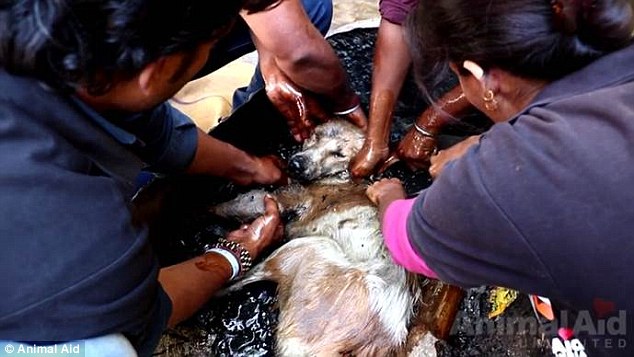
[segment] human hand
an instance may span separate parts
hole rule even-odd
[[[277,70],[272,73],[268,73],[265,79],[266,83],[266,93],[271,102],[286,119],[290,129],[291,133],[296,141],[301,142],[310,136],[315,125],[331,118],[321,106],[313,95],[305,93],[286,76],[281,71]]]
[[[334,114],[342,117],[350,122],[354,125],[365,131],[368,126],[368,120],[366,115],[359,103],[360,100],[356,94],[354,94],[353,102],[357,104],[350,106],[354,109],[351,111],[345,110],[341,112],[346,114],[339,114],[336,110]]]
[[[377,165],[384,162],[387,158],[389,153],[389,149],[386,144],[372,140],[371,138],[366,138],[363,146],[359,152],[355,155],[350,164],[350,171],[353,178],[362,178],[367,176],[372,173]]]
[[[401,181],[395,178],[391,178],[389,179],[382,179],[376,182],[367,188],[366,194],[371,201],[376,205],[385,207],[395,200],[406,198],[406,194]]]
[[[275,199],[268,195],[264,199],[265,210],[263,215],[258,218],[249,225],[245,224],[240,229],[230,232],[225,239],[238,243],[249,252],[252,259],[256,259],[261,253],[265,249],[275,242],[279,241],[283,234],[283,228],[277,203]]]
[[[413,126],[406,134],[399,144],[396,150],[396,156],[407,164],[410,169],[415,170],[422,169],[428,167],[430,163],[430,159],[436,151],[437,140],[435,136],[425,135],[421,133]]]
[[[267,185],[271,184],[278,185],[283,185],[288,183],[288,178],[283,169],[284,168],[284,164],[282,160],[276,156],[272,155],[261,157],[255,157],[255,166],[253,171],[254,175],[248,184],[260,184]]]
[[[480,137],[482,135],[478,135],[474,136],[471,136],[464,140],[445,150],[438,152],[438,154],[431,157],[431,165],[429,168],[429,172],[432,178],[436,179],[435,178],[439,176],[448,162],[455,160],[463,156],[469,148],[479,143]]]

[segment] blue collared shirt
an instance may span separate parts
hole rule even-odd
[[[142,113],[132,114],[116,114],[102,115],[75,97],[71,97],[74,104],[84,113],[120,143],[129,148],[147,164],[152,171],[163,173],[173,173],[182,171],[189,165],[193,158],[197,147],[197,128],[190,118],[166,102],[161,104],[153,109]]]

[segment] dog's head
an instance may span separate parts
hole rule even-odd
[[[301,151],[292,156],[289,162],[289,174],[295,179],[306,182],[322,180],[341,181],[348,181],[350,177],[348,167],[355,154],[362,148],[365,137],[363,131],[349,122],[342,120],[332,120],[316,127],[312,135],[304,143]]]

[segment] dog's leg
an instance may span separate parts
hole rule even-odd
[[[241,222],[249,222],[255,220],[256,218],[264,213],[264,198],[267,192],[263,190],[253,190],[246,193],[239,195],[233,200],[219,204],[211,208],[210,212],[224,218],[228,218],[237,220]],[[278,206],[282,212],[283,208],[278,204]]]
[[[297,184],[282,187],[270,193],[260,189],[241,194],[232,200],[219,204],[210,208],[210,212],[224,218],[234,219],[244,223],[253,221],[264,213],[264,197],[268,194],[272,196],[277,200],[279,210],[285,221],[291,220],[297,216],[302,215],[310,205],[311,198],[307,193],[305,188]]]

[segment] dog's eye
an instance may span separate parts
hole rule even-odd
[[[345,158],[345,155],[340,151],[336,151],[332,153],[332,155],[338,158]]]

